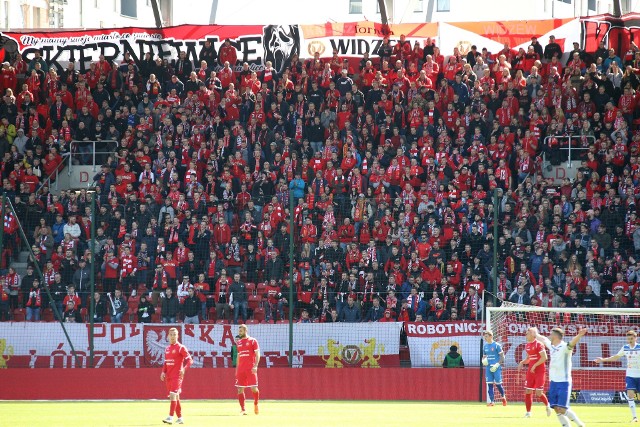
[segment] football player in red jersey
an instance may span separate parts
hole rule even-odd
[[[169,345],[165,350],[165,360],[160,378],[165,384],[169,393],[170,402],[170,411],[169,416],[162,421],[167,424],[172,424],[174,412],[177,415],[176,424],[183,424],[180,399],[181,388],[185,370],[190,367],[193,361],[186,347],[182,344],[178,342],[178,330],[175,328],[171,328],[168,335]]]
[[[244,388],[251,387],[254,399],[254,410],[255,414],[259,413],[258,405],[259,397],[257,371],[260,358],[260,350],[259,345],[256,339],[248,335],[247,326],[243,324],[239,326],[238,338],[236,342],[237,350],[236,384],[241,411],[241,415],[246,415],[245,406],[245,399]]]
[[[537,328],[529,328],[526,334],[526,343],[525,350],[527,354],[527,358],[521,361],[518,366],[518,369],[521,369],[523,365],[528,364],[528,368],[525,381],[525,400],[526,412],[525,417],[531,417],[531,409],[533,401],[533,391],[546,408],[547,416],[551,415],[551,409],[547,398],[543,391],[545,382],[547,354],[544,346],[540,342],[536,341]]]

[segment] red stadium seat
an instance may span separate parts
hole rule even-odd
[[[229,321],[224,319],[220,319],[216,321],[216,324],[224,325],[225,324],[229,324]]]
[[[11,319],[15,322],[24,322],[26,318],[26,316],[25,309],[21,308],[18,308],[13,310],[13,319]]]
[[[88,317],[87,308],[81,308],[80,311],[81,316],[82,320],[82,321],[86,323]]]
[[[152,315],[152,322],[155,323],[161,323],[161,317],[160,313],[157,312]]]
[[[263,321],[264,321],[265,317],[265,312],[263,308],[258,308],[253,311],[253,316],[254,320]]]
[[[251,295],[251,294],[255,294],[256,290],[256,284],[254,283],[246,283],[246,289],[247,293]]]
[[[52,309],[50,308],[46,308],[42,310],[42,317],[41,317],[44,322],[53,322],[55,321],[55,317]]]
[[[246,321],[246,324],[258,324],[261,322],[255,319],[250,319]]]
[[[217,319],[217,314],[215,306],[208,309],[208,320],[215,322]]]
[[[257,295],[261,296],[265,294],[266,292],[266,283],[258,283],[257,286]]]
[[[290,322],[287,320],[279,320],[275,323],[280,324],[287,324]]]
[[[262,301],[262,297],[257,295],[249,295],[248,300],[248,305],[249,309],[254,310],[258,309],[259,308]]]

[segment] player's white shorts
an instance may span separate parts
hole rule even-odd
[[[548,397],[549,404],[551,408],[558,407],[568,409],[570,405],[571,387],[571,382],[557,382],[551,381],[549,386]]]

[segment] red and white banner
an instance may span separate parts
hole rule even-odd
[[[432,367],[441,366],[445,356],[452,345],[457,346],[466,366],[478,366],[480,362],[480,342],[484,326],[479,322],[441,322],[437,323],[408,323],[406,329],[411,357],[412,367]],[[589,331],[576,348],[572,359],[574,368],[591,369],[602,367],[592,361],[598,357],[608,357],[617,353],[625,343],[625,334],[630,328],[640,333],[640,326],[622,323],[592,323],[584,324],[577,323],[564,326],[567,341],[572,339],[583,326]],[[506,367],[516,367],[518,363],[526,357],[525,348],[525,333],[529,327],[537,327],[542,335],[548,336],[552,328],[558,325],[547,323],[525,323],[506,320],[495,333],[494,339],[503,346]],[[622,369],[622,362],[606,363],[607,369]]]
[[[405,328],[409,347],[412,367],[440,367],[451,346],[455,345],[462,356],[465,366],[477,366],[480,362],[480,338],[483,325],[479,322],[426,322],[424,323],[408,323]]]
[[[588,329],[588,333],[582,339],[576,348],[572,360],[574,368],[590,369],[602,367],[592,361],[598,357],[608,357],[617,353],[625,343],[625,333],[630,329],[640,331],[638,325],[608,322],[604,323],[576,323],[565,325],[560,325],[565,331],[565,340],[570,341],[578,332],[583,327]],[[494,339],[502,344],[505,355],[506,366],[513,367],[526,357],[524,349],[526,344],[525,337],[526,330],[530,327],[537,327],[541,335],[549,336],[552,328],[559,325],[550,323],[524,323],[507,320],[501,324],[499,331],[494,331]],[[622,368],[622,362],[606,363],[606,367],[611,369]]]
[[[194,359],[194,367],[231,367],[231,348],[238,328],[234,325],[203,324],[199,325],[129,324],[96,324],[94,328],[94,342],[95,366],[99,368],[138,368],[162,366],[169,328],[176,326],[180,333],[180,340],[190,351]],[[364,367],[399,366],[399,339],[402,323],[363,323],[359,324],[293,324],[293,367]],[[69,368],[89,365],[89,324],[65,324],[78,358],[74,357],[61,328],[57,323],[22,323],[0,323],[0,368]],[[289,325],[285,324],[269,325],[249,325],[250,334],[258,339],[263,357],[261,364],[266,367],[288,366],[289,346]]]
[[[91,30],[39,32],[0,32],[0,61],[12,61],[16,52],[20,52],[27,61],[32,60],[35,50],[41,50],[47,63],[63,70],[69,60],[76,61],[76,69],[84,72],[102,55],[120,65],[124,54],[128,53],[133,61],[139,65],[148,52],[153,57],[176,59],[178,51],[186,52],[188,58],[199,66],[198,56],[207,39],[218,49],[227,37],[237,50],[238,65],[247,61],[256,72],[262,70],[266,61],[271,61],[276,71],[281,72],[288,66],[294,54],[303,59],[312,58],[316,52],[323,58],[331,58],[335,52],[342,58],[361,58],[365,52],[375,59],[384,37],[388,37],[393,46],[403,34],[412,45],[417,41],[422,47],[429,37],[440,47],[443,55],[451,55],[456,47],[465,55],[473,44],[480,50],[484,47],[495,54],[508,42],[510,49],[526,48],[532,36],[538,37],[543,45],[547,44],[549,35],[554,35],[566,53],[571,51],[573,42],[579,42],[587,52],[594,52],[601,40],[621,56],[627,51],[632,40],[640,38],[640,14],[634,13],[617,18],[607,14],[578,18],[544,20],[431,23],[412,23],[386,26],[370,21],[313,25],[263,25],[232,26],[211,25],[207,26],[185,25],[160,29],[135,27]]]

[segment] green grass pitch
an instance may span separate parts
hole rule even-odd
[[[523,418],[525,411],[523,403],[511,403],[506,407],[498,406],[489,408],[478,403],[436,402],[360,401],[355,402],[333,401],[261,401],[259,416],[253,415],[252,399],[247,398],[248,416],[240,416],[238,403],[234,400],[211,401],[199,400],[183,400],[183,416],[186,426],[268,426],[323,427],[338,426],[355,427],[394,426],[404,427],[421,425],[430,427],[449,426],[488,427],[517,426],[530,427],[559,425],[554,415],[547,419],[544,409],[540,404],[534,405],[532,419]],[[101,426],[163,426],[162,419],[168,415],[168,401],[155,401],[76,401],[0,402],[0,426],[25,427],[48,426],[78,427]],[[631,415],[627,405],[575,405],[574,409],[588,427],[630,425]]]

